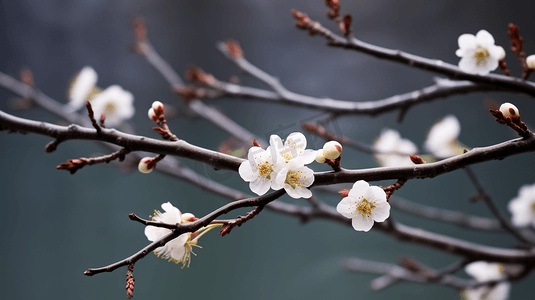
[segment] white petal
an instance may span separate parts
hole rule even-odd
[[[306,188],[299,187],[295,187],[297,188],[295,189],[299,195],[303,198],[308,198],[312,197],[312,194],[310,190]]]
[[[477,281],[481,281],[498,280],[504,277],[504,274],[500,270],[500,265],[496,263],[489,263],[485,261],[477,261],[469,264],[465,267],[465,271],[470,275],[476,279]]]
[[[305,149],[307,144],[306,137],[300,132],[294,132],[289,135],[284,143],[289,145],[297,150],[300,149],[304,150]]]
[[[511,285],[509,282],[504,282],[495,286],[488,294],[487,299],[490,300],[504,300],[508,299],[509,294]]]
[[[458,45],[460,49],[467,48],[471,49],[477,47],[477,41],[475,36],[471,34],[462,34],[458,39]]]
[[[286,180],[287,174],[289,170],[289,169],[285,167],[278,173],[276,178],[275,179],[277,185],[279,186],[283,186],[285,185],[284,183]]]
[[[303,167],[298,170],[302,172],[301,175],[302,180],[300,180],[300,182],[303,186],[308,187],[314,182],[314,175],[313,170],[307,167]]]
[[[481,30],[476,34],[477,44],[485,48],[489,48],[489,47],[494,45],[495,43],[495,41],[493,37],[488,31],[484,30]]]
[[[370,186],[366,191],[364,195],[364,196],[368,201],[373,202],[379,204],[386,202],[386,194],[383,189],[377,186]]]
[[[284,188],[288,195],[293,198],[296,199],[302,198],[301,194],[290,186],[291,185],[285,184],[284,183]]]
[[[364,231],[366,232],[370,230],[373,226],[374,222],[372,218],[361,215],[363,214],[359,214],[353,218],[352,221],[352,225],[355,230],[360,231]]]
[[[348,195],[349,196],[354,198],[360,200],[361,197],[363,197],[369,187],[369,185],[366,181],[360,180],[356,182],[355,182]]]
[[[167,234],[171,232],[171,230],[164,228],[152,226],[146,226],[144,232],[146,236],[149,241],[155,241],[159,239]]]
[[[304,150],[303,154],[300,157],[302,161],[305,165],[308,164],[312,163],[315,160],[316,156],[316,151],[309,149],[305,150]]]
[[[250,163],[250,161],[245,161],[241,163],[239,169],[239,174],[242,179],[247,182],[249,182],[257,178],[257,177],[253,172]]]
[[[250,182],[249,186],[250,186],[251,191],[252,191],[258,195],[263,195],[269,190],[271,183],[269,180],[262,178],[258,178],[255,180]]]
[[[382,222],[386,220],[389,217],[390,213],[390,204],[386,202],[384,203],[378,204],[376,208],[372,211],[372,215],[373,219],[377,222]]]
[[[357,202],[355,198],[351,197],[344,197],[338,204],[336,208],[338,212],[342,215],[347,218],[352,218],[355,216],[356,212],[356,204]]]
[[[475,69],[477,64],[476,63],[475,59],[471,56],[465,56],[460,60],[458,65],[461,71],[471,74],[476,74],[476,73]]]

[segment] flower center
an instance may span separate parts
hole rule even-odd
[[[474,56],[476,60],[476,64],[479,65],[482,63],[484,63],[484,65],[487,61],[487,59],[490,55],[487,49],[484,48],[480,46],[478,46],[477,50],[474,55]]]
[[[372,210],[376,208],[376,206],[374,203],[370,202],[365,198],[364,197],[358,205],[357,204],[356,210],[362,214],[362,215],[369,216],[372,214]]]
[[[531,205],[531,209],[533,213],[534,212],[535,214],[535,203],[534,201]]]
[[[289,185],[290,185],[294,190],[297,186],[305,188],[304,187],[303,185],[299,183],[299,181],[301,178],[301,171],[288,171],[286,178],[285,183]]]
[[[108,114],[112,114],[114,113],[116,109],[116,105],[114,103],[110,102],[106,104],[105,109],[106,113]]]
[[[265,176],[267,179],[271,180],[271,173],[274,172],[273,168],[273,164],[271,164],[267,161],[265,161],[265,162],[259,165],[258,168],[259,173],[261,176]]]

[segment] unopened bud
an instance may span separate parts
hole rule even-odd
[[[505,58],[506,54],[506,53],[503,47],[499,46],[498,45],[500,53],[498,56],[498,59],[501,60],[503,60]]]
[[[323,156],[328,159],[332,160],[336,159],[341,155],[342,151],[342,147],[340,143],[335,141],[330,141],[326,143],[325,144],[323,148]]]
[[[149,119],[153,120],[155,122],[159,121],[158,120],[158,118],[153,108],[150,108],[148,111],[148,115]]]
[[[141,159],[138,165],[138,170],[142,173],[148,174],[148,173],[152,172],[155,166],[154,161],[154,159],[150,157],[146,157],[142,159]]]
[[[182,224],[193,222],[197,220],[199,220],[191,213],[183,213],[181,219]]]
[[[531,69],[535,69],[535,54],[531,55],[529,55],[526,59],[527,66]]]
[[[505,116],[510,118],[511,117],[517,115],[519,115],[519,111],[517,107],[514,105],[510,103],[503,103],[500,107],[499,109],[502,113]]]
[[[323,154],[323,149],[321,149],[316,151],[316,159],[315,157],[316,162],[321,163],[325,163],[326,159],[324,155]]]
[[[159,116],[164,113],[164,106],[162,102],[158,101],[154,101],[152,105],[152,108],[157,116]]]

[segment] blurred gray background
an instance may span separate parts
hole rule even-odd
[[[129,27],[132,16],[144,16],[153,46],[181,75],[189,64],[194,64],[224,80],[241,73],[214,48],[217,41],[232,38],[239,41],[248,60],[279,79],[292,92],[358,101],[379,99],[431,85],[433,74],[349,51],[327,47],[324,40],[296,29],[289,9],[297,8],[337,32],[335,25],[326,18],[324,1],[202,1],[102,1],[55,1],[23,0],[0,2],[0,71],[16,76],[24,65],[32,69],[38,89],[64,103],[70,78],[87,64],[98,71],[100,88],[118,84],[135,95],[136,116],[131,120],[136,133],[157,138],[145,113],[154,99],[176,105],[178,100],[162,77],[141,57],[129,51],[133,38]],[[148,244],[143,226],[128,219],[129,212],[146,217],[168,200],[183,211],[202,216],[227,202],[201,189],[154,172],[149,175],[125,171],[110,165],[89,166],[72,175],[54,167],[69,159],[105,153],[99,145],[85,141],[64,142],[51,155],[43,152],[49,137],[0,133],[0,200],[0,297],[4,299],[125,299],[125,269],[88,278],[82,274],[87,268],[103,266],[127,257]],[[379,292],[370,292],[367,284],[376,276],[350,273],[341,269],[341,261],[351,256],[393,263],[402,255],[412,256],[437,269],[456,261],[455,257],[415,245],[403,243],[374,230],[366,234],[324,220],[301,224],[298,219],[266,212],[222,239],[215,231],[204,236],[188,270],[150,255],[135,266],[135,299],[304,299],[454,299],[458,293],[447,288],[409,283],[398,284]],[[342,1],[342,13],[352,13],[355,35],[366,42],[456,64],[457,37],[485,29],[493,34],[497,43],[507,49],[506,59],[514,76],[521,74],[515,57],[508,49],[507,25],[511,22],[519,25],[528,54],[535,53],[534,1],[435,1],[413,0],[347,1]],[[402,124],[396,123],[396,112],[374,117],[349,115],[336,121],[343,135],[371,144],[385,127],[395,128],[421,148],[430,125],[447,114],[456,114],[462,125],[460,140],[470,147],[491,145],[516,137],[509,129],[496,123],[484,107],[487,100],[515,102],[528,125],[535,124],[533,99],[523,95],[479,93],[442,99],[410,108]],[[299,122],[320,117],[322,112],[240,99],[206,100],[256,134],[266,137],[277,131],[283,136],[299,129]],[[421,203],[482,216],[491,216],[484,204],[467,201],[475,191],[464,172],[457,171],[432,179],[410,181],[396,194]],[[503,211],[522,185],[535,183],[535,156],[531,153],[472,167]],[[488,245],[511,247],[516,241],[507,235],[478,232],[424,220],[392,210],[392,218],[410,225]],[[169,125],[177,136],[193,144],[215,150],[229,136],[205,121],[180,118],[171,120]],[[232,172],[215,172],[202,164],[180,160],[203,175],[246,192],[249,186]],[[0,109],[18,116],[55,123],[61,120],[38,108],[16,112],[7,107],[14,94],[0,89]],[[373,157],[345,148],[343,164],[348,168],[376,167]],[[535,292],[534,275],[512,287],[511,299],[525,298]],[[318,193],[321,200],[335,206],[340,197]],[[309,146],[319,149],[323,142],[309,135]],[[264,86],[242,75],[243,84],[259,87]],[[307,203],[284,196],[281,201]],[[323,169],[317,164],[311,165],[316,170]],[[227,215],[234,217],[245,210]]]

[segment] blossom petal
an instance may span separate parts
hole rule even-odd
[[[493,37],[488,31],[484,30],[480,30],[475,36],[477,40],[477,44],[481,46],[481,47],[488,48],[491,46],[494,46],[495,42],[494,38]]]
[[[477,46],[477,41],[476,36],[475,36],[471,34],[462,34],[458,39],[458,45],[460,49],[466,48],[470,49],[478,47]]]
[[[390,204],[387,202],[383,202],[385,203],[378,204],[376,208],[372,211],[372,215],[373,219],[377,222],[382,222],[386,220],[389,217],[390,213]]]
[[[374,222],[372,218],[365,216],[361,214],[357,214],[352,220],[352,225],[355,230],[368,232],[373,226]]]
[[[302,161],[305,165],[308,164],[312,163],[315,160],[316,156],[316,151],[309,149],[305,150],[304,150],[302,155],[300,157]]]
[[[297,149],[296,150],[302,149],[303,151],[306,147],[307,143],[306,138],[303,133],[299,132],[292,132],[287,138],[284,144],[288,144],[292,147]]]
[[[349,196],[354,198],[355,199],[359,199],[359,201],[361,197],[363,197],[366,191],[369,187],[369,185],[366,181],[362,180],[358,180],[360,181],[355,182],[348,195]]]
[[[337,211],[342,215],[347,218],[352,218],[355,216],[356,212],[356,199],[352,197],[344,197],[338,204],[336,208]]]
[[[249,186],[251,190],[252,191],[258,195],[263,195],[269,190],[271,183],[271,181],[264,178],[257,178],[257,179],[250,182]]]
[[[299,195],[303,198],[308,198],[312,197],[312,194],[310,190],[306,188],[299,187],[295,187],[297,188],[295,189]]]
[[[284,188],[288,195],[293,198],[296,199],[302,198],[301,194],[297,191],[298,190],[293,188],[289,185],[287,184],[284,184]]]
[[[385,191],[381,188],[377,186],[370,186],[365,192],[363,196],[369,201],[373,202],[377,204],[381,204],[385,202],[386,202],[386,195]]]
[[[458,65],[461,71],[471,74],[476,74],[475,67],[477,65],[474,58],[470,56],[465,56],[460,60]]]
[[[253,172],[252,168],[251,167],[250,161],[243,161],[240,165],[239,170],[239,174],[242,179],[247,182],[249,182],[257,178]]]

